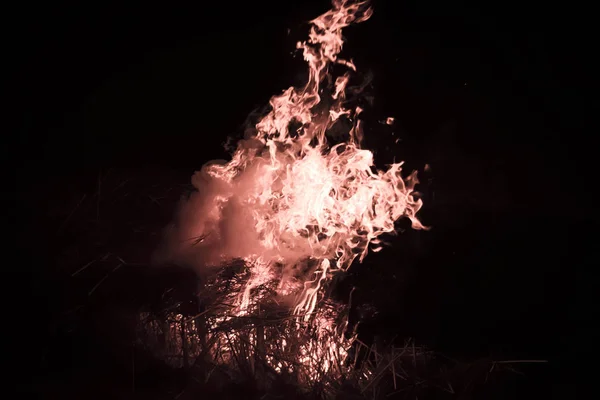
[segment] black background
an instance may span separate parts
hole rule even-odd
[[[352,270],[347,282],[358,286],[358,301],[375,303],[381,314],[371,324],[371,330],[415,338],[453,356],[466,358],[492,354],[500,358],[544,358],[552,362],[531,373],[530,393],[575,397],[574,365],[587,331],[582,328],[591,302],[591,281],[585,278],[594,261],[587,251],[598,225],[591,198],[593,146],[588,126],[590,105],[583,100],[590,80],[584,69],[591,29],[582,11],[543,4],[493,1],[482,3],[379,0],[372,20],[347,30],[345,52],[355,60],[360,71],[373,73],[371,120],[395,117],[394,129],[371,126],[366,142],[380,161],[407,160],[407,169],[431,167],[421,178],[425,206],[421,214],[431,232],[408,231],[391,240],[393,245]],[[326,1],[253,2],[202,2],[166,3],[48,2],[11,11],[9,50],[11,101],[17,121],[15,134],[5,135],[5,156],[16,175],[19,266],[13,266],[26,286],[24,326],[27,352],[21,359],[25,378],[53,369],[59,378],[78,376],[73,370],[108,368],[112,365],[89,367],[101,341],[67,336],[56,342],[45,328],[66,289],[53,281],[57,254],[55,231],[43,225],[48,219],[48,205],[59,201],[66,191],[94,191],[99,170],[127,168],[152,183],[154,174],[184,181],[207,160],[228,156],[222,147],[228,136],[241,133],[248,112],[267,103],[270,96],[291,85],[302,84],[304,66],[294,44],[306,36],[306,21],[329,9]],[[40,373],[37,358],[45,345],[56,349]]]

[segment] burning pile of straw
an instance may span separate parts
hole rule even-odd
[[[220,275],[202,289],[214,305],[199,328],[205,331],[198,340],[214,360],[225,365],[237,365],[238,369],[292,375],[303,385],[318,381],[336,380],[353,371],[353,363],[348,358],[355,334],[347,331],[346,307],[327,300],[326,289],[334,275],[349,268],[355,260],[362,261],[370,251],[382,250],[381,235],[394,232],[394,222],[403,217],[409,218],[414,229],[424,229],[416,214],[423,204],[414,191],[416,171],[404,180],[400,163],[392,164],[387,171],[375,170],[373,152],[362,148],[361,108],[347,99],[347,86],[356,67],[351,60],[339,58],[343,45],[342,29],[351,24],[368,20],[373,13],[367,1],[334,0],[332,9],[312,21],[308,40],[297,44],[308,66],[308,80],[302,88],[291,87],[270,99],[271,109],[239,143],[230,162],[209,162],[191,179],[197,191],[182,203],[178,217],[167,237],[167,256],[200,269],[221,268],[230,269],[235,259],[243,262],[242,271],[226,278]],[[332,143],[327,135],[344,128],[341,142]],[[184,332],[187,322],[182,322],[182,340],[184,344],[194,336]],[[334,74],[335,66],[345,68],[345,74]]]
[[[368,20],[373,12],[367,1],[334,0],[332,9],[312,21],[308,40],[297,44],[308,66],[308,80],[302,88],[291,87],[270,99],[270,112],[261,118],[238,144],[230,161],[216,161],[205,164],[191,179],[196,191],[181,204],[177,218],[166,236],[165,258],[205,271],[214,271],[198,292],[199,314],[190,316],[168,310],[160,319],[148,313],[142,314],[141,329],[145,343],[162,344],[162,358],[174,366],[189,366],[193,359],[226,371],[230,379],[254,378],[266,390],[280,381],[292,383],[308,392],[333,398],[349,385],[356,393],[376,398],[382,392],[401,391],[424,383],[419,378],[423,371],[433,367],[432,354],[409,341],[401,345],[367,345],[359,340],[355,330],[348,327],[348,305],[335,302],[328,295],[333,276],[364,260],[368,253],[382,250],[382,235],[394,233],[396,220],[407,217],[414,229],[425,229],[417,215],[423,203],[415,191],[416,171],[404,178],[400,163],[393,164],[385,171],[375,169],[373,152],[362,148],[362,109],[349,100],[360,91],[348,87],[357,68],[351,60],[340,58],[343,44],[342,30],[351,24]],[[435,383],[451,394],[452,384]],[[334,130],[337,136],[335,144],[330,139]]]
[[[405,390],[418,382],[418,375],[431,368],[434,353],[407,340],[402,346],[380,343],[368,345],[357,338],[354,332],[347,332],[346,306],[324,299],[312,317],[325,321],[317,324],[301,321],[288,308],[277,303],[269,293],[272,289],[266,285],[257,289],[263,299],[252,312],[244,315],[230,314],[235,308],[235,298],[250,273],[243,263],[231,265],[217,273],[199,292],[199,312],[194,315],[182,315],[177,307],[167,307],[159,313],[144,312],[140,314],[138,333],[139,344],[151,349],[153,353],[175,368],[188,368],[201,365],[203,378],[207,382],[222,375],[211,373],[216,370],[225,375],[225,380],[256,383],[260,390],[271,391],[281,382],[291,385],[308,395],[323,398],[334,398],[348,388],[370,399],[379,393]]]
[[[334,0],[332,9],[312,21],[308,40],[297,44],[308,66],[308,80],[302,88],[291,87],[270,99],[271,109],[239,143],[230,162],[209,162],[191,180],[198,191],[182,204],[178,218],[167,237],[167,251],[174,260],[183,261],[198,268],[222,268],[200,291],[201,302],[208,308],[192,319],[172,314],[165,322],[150,321],[145,325],[152,327],[149,341],[168,343],[175,330],[177,339],[173,347],[182,353],[183,361],[166,358],[177,365],[187,365],[190,356],[201,357],[239,372],[257,375],[268,386],[267,376],[291,377],[303,387],[314,387],[316,382],[325,390],[331,390],[346,378],[354,376],[357,383],[382,375],[380,353],[369,350],[367,360],[359,361],[360,345],[354,345],[356,333],[348,330],[347,306],[328,300],[326,290],[335,274],[348,269],[355,260],[362,261],[369,252],[382,250],[380,235],[394,232],[394,222],[403,217],[409,218],[414,229],[425,229],[416,215],[423,203],[415,194],[416,172],[404,179],[401,174],[402,163],[393,164],[387,171],[375,170],[373,152],[362,148],[361,107],[352,104],[346,93],[355,66],[351,60],[339,58],[343,43],[342,30],[349,25],[369,20],[373,12],[367,1]],[[385,368],[392,368],[395,385],[397,361],[406,353],[392,351],[393,357]],[[333,144],[327,136],[334,130],[344,140]],[[334,67],[346,69],[344,74],[334,74]]]

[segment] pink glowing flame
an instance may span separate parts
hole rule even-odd
[[[239,142],[230,162],[208,163],[192,178],[201,199],[188,214],[184,236],[204,238],[193,247],[205,252],[204,263],[221,264],[236,259],[244,259],[250,275],[232,300],[233,306],[227,313],[213,319],[215,326],[232,317],[249,315],[256,311],[261,299],[259,288],[271,285],[280,298],[292,298],[291,311],[301,326],[312,326],[317,333],[317,340],[304,343],[297,352],[297,361],[309,366],[319,362],[327,370],[340,363],[333,360],[345,357],[348,344],[339,334],[324,334],[340,332],[331,319],[318,311],[324,285],[336,271],[347,269],[355,259],[362,261],[369,251],[381,251],[380,235],[394,231],[394,222],[403,216],[409,218],[414,229],[424,228],[416,215],[423,203],[414,196],[414,186],[418,183],[415,171],[404,180],[401,175],[401,163],[394,164],[384,171],[374,169],[373,152],[361,148],[362,129],[358,117],[362,109],[346,105],[346,87],[356,67],[350,60],[338,58],[343,46],[342,29],[350,24],[366,21],[373,13],[364,1],[334,0],[332,9],[312,21],[308,40],[297,45],[309,67],[308,81],[302,88],[291,87],[270,99],[271,111],[257,123],[251,135]],[[346,142],[330,146],[326,134],[343,119],[351,123]],[[344,66],[348,72],[336,77],[330,76],[333,64]],[[313,260],[307,276],[297,271],[307,268],[308,260]],[[254,331],[248,340],[258,343],[258,334]],[[221,351],[231,345],[223,341]],[[279,346],[286,347],[285,338]],[[272,367],[281,369],[280,363]]]

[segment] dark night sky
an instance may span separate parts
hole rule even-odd
[[[376,300],[389,318],[377,324],[431,341],[451,351],[477,351],[491,342],[509,352],[556,357],[561,367],[574,361],[575,351],[566,344],[584,338],[580,329],[591,290],[585,276],[593,262],[586,251],[597,224],[589,189],[593,147],[586,131],[589,112],[583,101],[588,80],[582,67],[589,30],[583,17],[558,7],[496,1],[489,3],[390,1],[378,0],[372,20],[347,30],[347,52],[355,59],[360,71],[373,73],[374,118],[393,116],[397,121],[395,136],[375,131],[367,141],[381,160],[404,159],[410,168],[433,167],[423,180],[425,222],[435,228],[429,233],[408,233],[393,247],[369,259],[367,266],[408,260],[404,283],[390,283],[389,268],[378,275],[358,270],[354,278],[362,281],[365,300],[373,286],[390,294]],[[271,95],[302,81],[302,58],[292,56],[295,42],[304,38],[307,21],[329,8],[327,1],[289,1],[253,1],[234,6],[229,2],[185,2],[181,5],[92,2],[51,2],[15,12],[11,64],[15,67],[11,82],[18,126],[15,134],[5,138],[16,174],[21,207],[19,239],[29,238],[44,218],[46,200],[69,188],[93,188],[98,170],[119,167],[147,167],[174,170],[186,177],[208,160],[227,156],[221,146],[229,135],[240,133],[248,112],[267,103]],[[43,250],[32,253],[31,240],[24,240],[24,251],[32,255],[31,266],[24,269],[30,281],[45,268]],[[52,296],[50,289],[36,296]]]

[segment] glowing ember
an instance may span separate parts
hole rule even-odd
[[[333,0],[333,9],[312,21],[308,41],[298,44],[309,67],[308,83],[302,88],[291,87],[270,100],[271,111],[257,123],[252,133],[239,143],[231,161],[207,163],[192,179],[199,193],[182,215],[186,218],[181,231],[186,238],[199,238],[190,249],[204,264],[221,265],[242,258],[247,266],[247,278],[229,287],[229,307],[209,317],[209,328],[214,340],[213,355],[226,363],[241,355],[234,349],[243,342],[252,349],[245,357],[261,356],[276,371],[298,371],[298,365],[306,367],[306,379],[314,380],[326,373],[343,373],[347,352],[352,340],[343,338],[347,323],[341,316],[342,307],[323,300],[323,287],[336,271],[347,269],[357,257],[361,262],[369,250],[380,251],[380,235],[394,231],[394,222],[404,216],[411,220],[413,228],[423,228],[416,215],[422,204],[413,194],[416,172],[404,180],[401,176],[401,163],[392,165],[387,171],[374,170],[373,152],[361,148],[360,107],[347,108],[345,90],[355,66],[351,61],[338,58],[343,45],[342,28],[368,19],[373,13],[364,1]],[[264,326],[257,322],[247,331],[231,329],[236,319],[260,317],[268,300],[287,307],[289,317],[276,325]],[[350,123],[346,142],[333,145],[328,142],[327,133],[335,126],[339,130],[343,120]],[[348,72],[332,79],[330,67],[335,64],[342,65]]]

